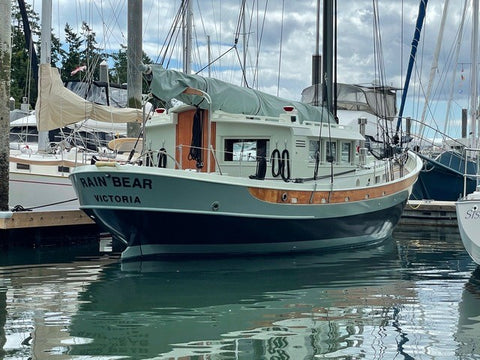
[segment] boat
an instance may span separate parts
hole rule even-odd
[[[422,166],[422,161],[413,152],[386,143],[383,153],[373,156],[365,147],[365,139],[360,129],[337,124],[332,113],[324,106],[313,106],[280,98],[251,89],[235,86],[218,80],[165,69],[157,64],[145,68],[153,95],[165,101],[176,99],[183,104],[167,110],[161,109],[145,122],[144,147],[140,161],[123,164],[98,161],[92,165],[76,167],[69,176],[78,196],[80,208],[127,248],[121,253],[123,261],[153,256],[279,253],[359,247],[378,243],[388,238],[399,220],[414,183]],[[324,44],[324,54],[333,54],[332,47]],[[327,1],[326,12],[333,16],[332,4]]]
[[[421,93],[426,93],[422,116],[418,123],[417,144],[418,154],[424,161],[424,166],[412,191],[411,200],[421,200],[445,202],[454,202],[463,196],[464,182],[468,193],[475,191],[477,166],[475,159],[466,156],[462,149],[473,146],[467,136],[467,108],[462,113],[462,136],[454,138],[447,134],[448,122],[452,100],[455,91],[460,94],[464,93],[461,88],[456,89],[458,76],[456,68],[462,64],[459,59],[459,54],[462,43],[462,36],[465,32],[464,26],[466,17],[470,12],[468,1],[464,3],[460,14],[454,14],[461,17],[458,29],[454,38],[454,48],[449,50],[453,58],[448,62],[453,64],[452,68],[444,70],[443,74],[452,74],[452,79],[443,78],[435,83],[435,77],[438,72],[438,58],[441,47],[447,43],[443,40],[446,18],[450,13],[448,0],[444,4],[442,20],[438,35],[436,49],[430,72],[427,89]],[[449,98],[446,109],[439,118],[434,120],[432,125],[427,124],[426,113],[431,113],[435,106],[430,94],[434,91],[445,96],[438,83],[448,84]],[[476,79],[476,63],[472,62],[472,84]],[[476,115],[476,109],[470,105],[470,116],[473,122]],[[445,122],[443,131],[438,128],[438,123],[441,118]],[[471,32],[475,32],[474,25]],[[464,79],[464,73],[460,77]],[[470,130],[475,132],[474,127]],[[472,49],[472,54],[476,50]]]
[[[462,197],[455,202],[456,213],[459,231],[462,242],[467,252],[475,263],[480,265],[480,228],[478,220],[480,219],[480,188],[478,185],[479,174],[476,175],[477,183],[477,187],[473,192],[469,192],[466,185],[467,183],[467,178],[470,176],[465,168],[464,192]],[[464,148],[465,158],[467,158],[467,152],[478,154],[480,149],[476,148]]]
[[[478,221],[480,218],[480,190],[478,189],[455,202],[456,211],[459,231],[462,242],[466,250],[472,259],[476,264],[480,265],[480,228],[478,225]]]
[[[476,183],[476,188],[472,193],[467,187],[467,181],[471,176],[466,164],[464,171],[464,180],[463,195],[455,204],[459,231],[462,241],[467,252],[475,263],[480,265],[480,228],[478,220],[480,217],[480,189],[479,182],[480,176],[478,166],[474,176]],[[473,25],[472,48],[472,64],[477,64],[479,7],[478,3],[474,2],[473,7]],[[480,149],[478,145],[478,140],[473,130],[470,143],[477,144],[477,147],[465,147],[462,155],[464,159],[476,159],[477,162]],[[477,87],[476,76],[473,75],[471,100],[473,109],[478,109]],[[472,124],[474,130],[478,120],[475,114]],[[477,67],[472,65],[476,73]]]
[[[104,99],[105,95],[109,93],[105,84],[94,83],[88,84],[77,82],[64,85],[57,69],[47,64],[40,64],[39,95],[35,111],[26,117],[15,120],[10,123],[9,189],[9,208],[15,211],[21,211],[38,209],[47,210],[79,210],[79,203],[68,176],[72,168],[100,159],[104,161],[127,161],[130,154],[123,152],[116,145],[120,140],[138,145],[142,140],[126,138],[127,128],[126,124],[129,120],[142,121],[143,113],[137,109],[127,108],[121,98],[126,96],[126,89],[116,88],[117,97]],[[44,150],[39,148],[40,132],[48,134],[47,145]],[[115,92],[110,91],[111,97]]]

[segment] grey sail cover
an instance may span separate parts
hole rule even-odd
[[[198,106],[204,109],[209,109],[209,105],[205,99],[197,95],[186,94],[183,92],[189,88],[197,89],[206,92],[211,98],[212,102],[211,107],[213,111],[219,110],[230,113],[257,116],[277,117],[284,112],[283,106],[294,106],[297,111],[300,122],[306,121],[325,122],[333,122],[333,117],[326,109],[295,101],[287,100],[252,89],[233,85],[214,78],[207,78],[197,75],[188,75],[179,71],[165,69],[158,65],[148,65],[152,71],[151,92],[157,97],[164,101],[176,99],[186,104]]]
[[[397,115],[396,102],[396,88],[385,86],[366,86],[338,83],[337,86],[337,110],[365,111],[381,118],[385,118],[391,120]],[[313,85],[302,91],[302,101],[308,104],[314,102],[315,89],[317,87]],[[322,89],[321,85],[317,85],[320,100]]]

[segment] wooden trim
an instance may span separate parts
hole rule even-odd
[[[256,188],[252,187],[248,188],[251,195],[259,200],[271,203],[298,204],[307,205],[311,204],[340,203],[360,201],[368,199],[373,199],[380,198],[391,195],[408,188],[416,181],[417,175],[398,182],[385,184],[380,186],[364,187],[360,189],[324,191],[311,191],[281,190],[266,188]]]

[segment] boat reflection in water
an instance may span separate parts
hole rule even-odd
[[[119,262],[119,253],[108,256],[92,256],[73,248],[20,251],[13,250],[0,254],[0,343],[3,351],[0,357],[7,359],[103,359],[281,359],[346,358],[385,359],[465,359],[480,358],[477,347],[480,322],[480,284],[478,271],[462,245],[457,229],[419,228],[400,227],[393,237],[377,247],[319,254],[268,257],[160,260],[145,262]]]
[[[379,247],[321,255],[289,257],[266,257],[169,261],[123,262],[120,269],[113,267],[106,269],[102,281],[91,283],[80,296],[81,305],[78,314],[73,317],[70,328],[72,337],[91,339],[88,343],[72,346],[69,354],[110,355],[126,355],[138,358],[160,356],[170,359],[192,359],[207,353],[209,358],[254,358],[271,359],[280,358],[301,359],[317,354],[358,354],[372,351],[372,346],[396,353],[401,352],[396,343],[398,336],[385,338],[384,327],[389,323],[398,321],[401,304],[415,297],[412,285],[401,279],[401,272],[392,273],[386,264],[396,262],[398,258],[393,242],[389,240]]]
[[[459,315],[456,339],[459,343],[458,350],[459,355],[467,355],[480,357],[480,348],[479,344],[480,330],[480,267],[477,267],[471,276],[469,280],[465,285],[461,300],[459,304]]]

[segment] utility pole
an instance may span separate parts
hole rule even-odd
[[[11,51],[11,0],[0,0],[0,211],[8,211],[9,193],[9,145],[10,123],[10,114],[9,105],[10,95]]]
[[[140,109],[142,106],[142,74],[140,68],[142,60],[142,0],[128,0],[128,21],[127,54],[127,87],[128,107]],[[137,138],[140,133],[140,124],[136,123],[127,123],[127,136]]]

